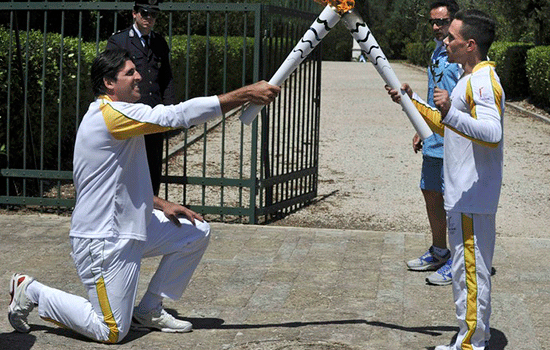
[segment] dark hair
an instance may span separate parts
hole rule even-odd
[[[126,61],[131,60],[129,52],[122,49],[113,49],[111,50],[106,50],[100,53],[93,61],[91,69],[91,79],[94,96],[97,97],[106,93],[106,89],[104,79],[109,79],[116,82],[118,73],[125,65]]]
[[[436,1],[431,4],[430,7],[430,11],[437,8],[442,7],[446,7],[450,14],[451,19],[453,19],[455,15],[459,10],[459,6],[458,3],[454,0],[439,0],[441,1]]]
[[[479,49],[481,59],[484,60],[487,56],[488,51],[495,38],[495,32],[496,22],[487,14],[481,11],[471,9],[473,10],[458,11],[454,18],[463,22],[460,32],[460,34],[465,40],[474,39]]]

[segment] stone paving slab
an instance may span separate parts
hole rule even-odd
[[[0,318],[0,349],[202,349],[206,350],[337,349],[432,349],[436,345],[447,343],[457,331],[451,287],[427,286],[424,281],[429,272],[408,272],[403,261],[422,253],[429,242],[429,235],[405,232],[384,232],[220,224],[214,223],[211,243],[181,301],[165,301],[166,308],[177,316],[194,322],[194,332],[187,334],[141,333],[131,332],[122,344],[109,346],[89,341],[74,333],[43,321],[33,312],[30,317],[32,332],[26,335],[14,333],[5,316]],[[496,274],[493,279],[493,305],[491,349],[535,350],[550,349],[547,333],[550,325],[550,273],[544,268],[550,239],[497,238],[495,261]],[[11,274],[16,271],[30,274],[45,284],[79,295],[86,296],[71,261],[68,234],[70,218],[51,215],[0,215],[0,286],[6,287],[0,295],[0,304],[5,311],[9,303],[8,282]],[[157,258],[143,260],[138,297],[142,294],[158,263]]]

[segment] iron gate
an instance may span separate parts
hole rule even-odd
[[[111,33],[130,26],[132,2],[12,2],[0,4],[0,104],[0,204],[10,206],[18,205],[71,208],[74,204],[74,190],[72,186],[72,145],[79,122],[92,98],[88,74],[90,62],[103,47]],[[239,122],[240,110],[231,111],[220,120],[170,135],[166,139],[161,195],[168,200],[183,203],[214,220],[256,223],[262,218],[294,210],[312,200],[317,195],[321,51],[318,47],[284,84],[281,95],[273,104],[267,107],[250,127]],[[162,15],[157,20],[155,31],[165,34],[171,49],[172,68],[177,81],[177,96],[181,99],[222,93],[260,79],[268,80],[316,17],[311,1],[291,1],[293,8],[253,3],[185,3],[165,2],[161,4]],[[288,1],[278,1],[277,5],[288,5]]]

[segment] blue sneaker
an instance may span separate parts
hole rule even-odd
[[[435,272],[426,278],[426,280],[429,284],[438,285],[448,285],[452,283],[452,273],[451,271],[452,259],[448,259],[446,263],[440,268]]]
[[[433,245],[424,255],[419,258],[407,262],[407,265],[410,270],[419,271],[437,270],[438,269],[445,264],[445,263],[450,257],[450,250],[443,256],[438,256],[434,251]]]

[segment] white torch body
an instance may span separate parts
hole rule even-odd
[[[358,42],[362,52],[374,66],[387,85],[394,89],[399,90],[401,94],[401,99],[400,104],[419,136],[423,140],[432,135],[433,133],[418,111],[405,91],[401,90],[401,84],[390,64],[367,25],[356,11],[352,10],[345,13],[342,18],[344,23],[356,41]]]
[[[319,16],[285,60],[269,81],[270,85],[281,86],[288,78],[328,33],[339,21],[341,17],[333,7],[326,6]],[[245,125],[250,125],[264,106],[260,105],[252,104],[245,109],[240,118]]]

